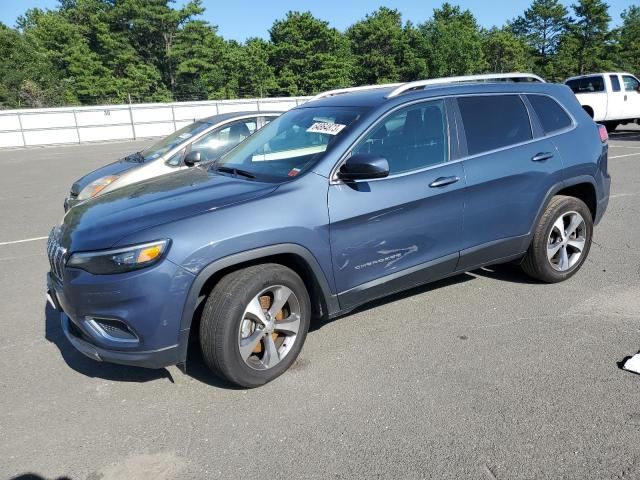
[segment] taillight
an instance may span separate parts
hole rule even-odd
[[[598,125],[599,136],[602,143],[606,143],[607,142],[609,138],[607,130],[605,126],[603,125]]]

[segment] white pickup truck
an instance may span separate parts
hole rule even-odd
[[[609,132],[613,131],[620,124],[631,123],[640,119],[640,81],[630,73],[622,72],[608,72],[572,77],[566,80],[565,84],[570,87],[586,112],[597,122],[604,124]]]

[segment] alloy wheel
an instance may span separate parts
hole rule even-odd
[[[581,214],[574,211],[570,211],[562,214],[554,223],[549,234],[547,245],[547,257],[552,267],[557,271],[564,272],[569,270],[578,263],[583,253],[586,243],[587,230],[585,221]]]
[[[300,326],[301,316],[300,302],[291,289],[282,285],[275,285],[267,288],[256,295],[245,308],[238,334],[238,344],[240,355],[245,363],[251,368],[258,370],[265,370],[273,368],[288,354],[295,343]]]

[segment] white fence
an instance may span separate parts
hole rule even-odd
[[[104,106],[9,110],[0,111],[0,148],[81,143],[87,142],[164,136],[200,118],[223,113],[238,111],[285,111],[305,102],[309,97],[287,97],[283,98],[249,99],[221,101],[208,101]]]

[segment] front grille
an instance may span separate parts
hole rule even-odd
[[[63,277],[64,268],[67,258],[67,250],[61,245],[60,241],[61,233],[59,227],[55,227],[50,233],[47,245],[47,253],[52,274],[59,280],[62,281]]]

